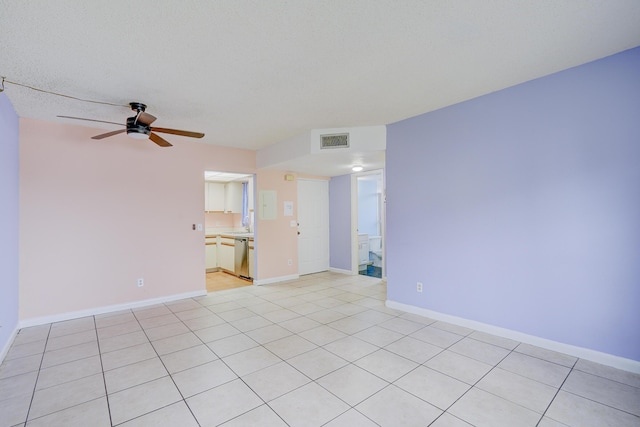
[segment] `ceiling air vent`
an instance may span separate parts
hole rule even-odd
[[[343,134],[339,134],[321,135],[321,149],[345,148],[349,148],[349,136],[348,132]]]

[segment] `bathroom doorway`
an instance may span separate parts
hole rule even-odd
[[[356,176],[357,182],[357,223],[358,245],[358,274],[379,278],[383,278],[384,259],[383,251],[384,243],[383,239],[384,233],[384,184],[383,173],[381,170]]]

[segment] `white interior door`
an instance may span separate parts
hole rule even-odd
[[[298,184],[298,221],[299,225],[298,248],[299,274],[303,275],[329,270],[329,220],[328,181],[322,180],[309,180],[299,179]]]

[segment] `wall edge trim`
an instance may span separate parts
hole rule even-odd
[[[4,359],[8,353],[10,348],[11,348],[20,328],[18,324],[16,324],[12,333],[10,334],[8,339],[5,345],[0,351],[0,365],[4,360]]]
[[[479,331],[533,345],[553,351],[562,353],[630,372],[640,374],[640,361],[638,361],[590,349],[559,342],[513,330],[438,312],[390,300],[386,300],[385,305],[390,308],[438,320],[447,322]]]
[[[64,313],[48,316],[38,317],[19,321],[19,329],[23,328],[68,320],[95,315],[142,307],[169,302],[177,300],[202,296],[204,296],[208,293],[204,290],[196,291],[143,300],[127,303],[112,305]]]

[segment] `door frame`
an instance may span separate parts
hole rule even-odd
[[[254,277],[252,279],[254,283],[258,281],[258,235],[257,204],[257,176],[256,172],[248,172],[233,170],[228,170],[218,167],[214,167],[210,168],[206,167],[202,170],[203,178],[206,172],[221,172],[245,175],[252,178],[250,180],[251,184],[247,190],[252,189],[248,194],[252,200],[254,217],[252,234],[254,235],[254,256],[252,261],[254,273]],[[203,236],[206,236],[206,211],[203,212],[202,220]],[[206,185],[207,180],[203,179],[203,185]],[[206,253],[205,255],[205,264],[206,262]],[[206,276],[206,267],[205,269],[205,278]],[[206,279],[205,281],[205,290],[206,288]],[[205,252],[206,250],[206,244],[205,246]]]
[[[373,175],[381,175],[382,183],[382,200],[380,213],[382,248],[382,279],[386,281],[386,189],[385,168],[351,174],[351,266],[351,275],[359,275],[358,266],[358,182],[357,184],[358,177]]]

